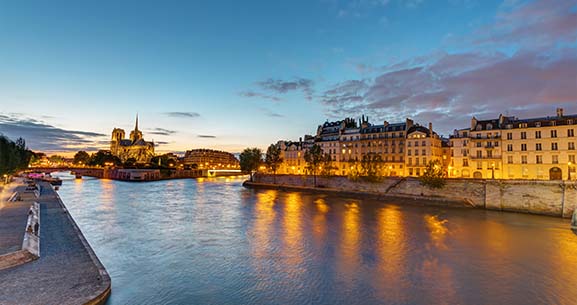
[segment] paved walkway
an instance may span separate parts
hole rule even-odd
[[[41,222],[40,233],[40,251],[41,255],[39,259],[16,267],[0,271],[0,304],[4,305],[15,304],[83,304],[92,300],[107,290],[110,286],[110,279],[106,273],[100,270],[98,265],[92,257],[93,253],[85,247],[75,227],[62,207],[59,198],[49,185],[45,184],[40,196],[37,200],[40,204]],[[0,235],[4,235],[4,231],[0,231]]]
[[[8,198],[16,191],[20,192],[24,192],[25,186],[18,182],[19,183],[14,182],[4,187],[0,195],[0,255],[17,251],[21,249],[28,216],[28,211],[32,202],[28,200],[24,201],[11,202],[7,202]]]

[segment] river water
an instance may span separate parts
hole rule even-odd
[[[363,200],[318,194],[246,189],[241,186],[242,178],[223,178],[135,183],[85,178],[81,180],[65,180],[59,192],[67,207],[112,278],[112,294],[108,304],[577,304],[577,237],[569,228],[569,222],[558,218],[477,210],[405,205],[398,201]]]

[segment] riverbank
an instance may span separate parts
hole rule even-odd
[[[28,209],[33,202],[38,202],[41,220],[39,231],[40,245],[40,257],[33,261],[0,271],[0,304],[103,304],[111,293],[111,280],[105,268],[100,262],[72,218],[58,195],[48,183],[40,183],[39,198],[26,198],[16,203],[4,203],[8,205],[15,204],[24,208],[19,211],[25,215],[14,215],[14,226],[0,227],[0,235],[5,236],[11,235],[11,243],[18,242],[22,245],[22,238],[26,229],[26,221]],[[0,220],[4,224],[4,219]]]
[[[346,177],[316,177],[316,186],[313,176],[289,175],[274,175],[258,174],[253,177],[253,182],[247,181],[244,185],[248,187],[273,188],[333,193],[360,196],[401,198],[415,202],[460,207],[466,206],[491,210],[507,211],[570,218],[577,207],[577,182],[572,181],[501,180],[463,179],[447,179],[445,187],[441,189],[431,189],[421,185],[419,179],[408,177],[395,177],[385,178],[383,182],[375,183],[350,180]]]

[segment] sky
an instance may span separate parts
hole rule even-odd
[[[449,135],[455,129],[469,126],[471,118],[488,119],[503,114],[522,118],[555,115],[556,107],[563,107],[566,114],[577,114],[577,0],[496,1],[486,0],[414,0],[170,1],[55,1],[0,0],[0,133],[12,138],[23,137],[31,149],[51,153],[71,153],[81,150],[94,151],[107,148],[114,127],[133,130],[136,113],[146,140],[155,140],[157,152],[181,152],[195,148],[210,148],[238,152],[247,147],[265,148],[278,140],[297,140],[305,134],[313,134],[322,122],[367,115],[373,124],[400,122],[408,117],[425,126],[431,121],[438,134]]]

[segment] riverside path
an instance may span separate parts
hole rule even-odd
[[[0,304],[6,305],[13,304],[99,304],[105,302],[110,293],[110,277],[82,235],[77,226],[69,215],[58,195],[48,183],[40,183],[40,196],[34,200],[40,203],[40,258],[18,266],[0,270]],[[13,214],[19,211],[26,213],[28,208],[21,208],[25,203],[29,206],[32,202],[27,199],[23,202],[19,202],[9,214],[12,219],[12,224],[19,227],[20,233],[10,226],[0,226],[0,235],[8,234],[12,235],[16,234],[18,239],[23,237],[26,223],[22,223],[21,218]],[[14,250],[14,236],[0,246],[11,249],[0,249],[0,253]],[[4,223],[6,213],[0,215],[0,222]]]

